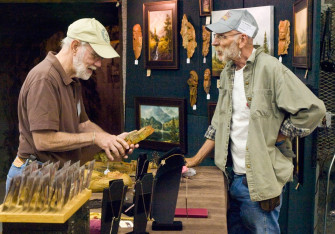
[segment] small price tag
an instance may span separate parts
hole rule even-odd
[[[135,65],[138,65],[138,60],[135,60]]]
[[[196,105],[193,105],[193,110],[196,110]]]
[[[307,79],[308,74],[308,70],[307,68],[305,74],[304,79]]]
[[[220,80],[218,78],[217,83],[217,88],[221,87],[220,86]]]
[[[207,94],[207,98],[206,96],[207,100],[210,100],[210,94]]]
[[[119,226],[122,228],[132,228],[133,226],[133,222],[128,220],[120,220]]]
[[[147,69],[147,77],[150,77],[151,75],[151,69]]]
[[[190,58],[187,58],[186,63],[189,64],[190,62]]]
[[[209,24],[210,24],[210,16],[207,16],[206,19],[206,25]]]
[[[203,62],[205,65],[206,61],[206,57],[203,58]]]

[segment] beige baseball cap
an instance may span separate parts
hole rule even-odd
[[[119,57],[119,55],[113,48],[110,44],[110,39],[108,33],[106,29],[100,22],[93,18],[84,18],[78,20],[74,22],[68,27],[67,36],[73,39],[77,39],[81,41],[89,43],[96,53],[100,56],[104,58],[110,58]]]

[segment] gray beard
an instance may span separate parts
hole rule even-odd
[[[235,60],[238,59],[239,55],[239,51],[240,51],[238,47],[236,42],[234,40],[233,42],[228,49],[224,50],[223,57],[224,61],[227,62],[231,60]]]
[[[87,72],[86,68],[83,62],[84,54],[86,50],[87,49],[82,48],[81,51],[79,51],[77,56],[73,58],[73,65],[75,69],[76,73],[76,77],[84,80],[88,80],[91,76],[91,74]]]
[[[227,48],[222,50],[221,48],[218,50],[221,50],[223,54],[220,59],[220,57],[219,56],[220,61],[225,62],[227,62],[231,60],[235,60],[239,58],[239,54],[240,50],[239,49],[236,41],[233,41],[231,45]]]

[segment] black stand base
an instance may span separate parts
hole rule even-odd
[[[129,232],[126,234],[149,234],[149,232],[137,232],[131,231],[133,232]]]
[[[168,230],[166,231],[174,230],[178,231],[182,230],[182,222],[180,221],[173,221],[173,223],[169,224],[157,223],[155,220],[152,224],[152,230]]]

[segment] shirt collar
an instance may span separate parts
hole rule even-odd
[[[47,56],[46,59],[50,61],[54,66],[56,70],[57,70],[60,75],[62,80],[65,85],[69,85],[73,82],[75,82],[75,80],[69,77],[66,73],[61,64],[55,55],[57,53],[50,51]]]
[[[263,47],[260,47],[256,49],[254,47],[252,53],[249,57],[247,61],[247,65],[249,63],[254,63],[255,60],[258,55],[264,50]]]

